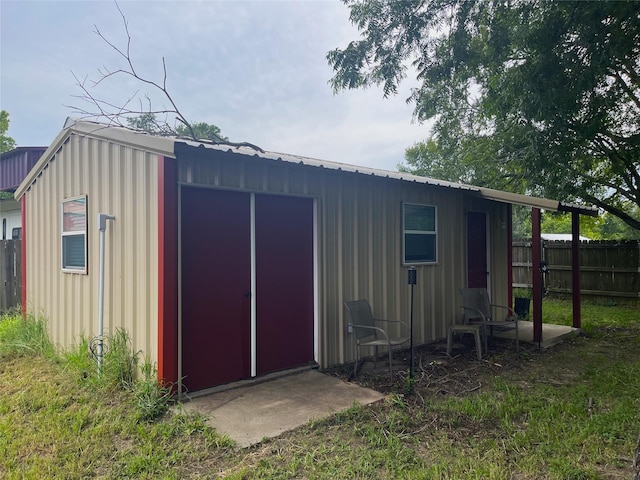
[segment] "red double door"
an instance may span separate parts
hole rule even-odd
[[[313,199],[188,187],[183,187],[181,195],[182,366],[183,383],[189,392],[309,363],[314,359]]]

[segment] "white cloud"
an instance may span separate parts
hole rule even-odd
[[[346,91],[334,96],[328,83],[332,72],[324,57],[330,49],[342,47],[359,35],[348,21],[348,9],[340,2],[312,1],[206,1],[200,2],[150,1],[120,3],[132,36],[132,54],[140,71],[158,80],[162,80],[162,56],[167,60],[169,90],[183,112],[191,119],[216,124],[233,140],[251,141],[267,149],[393,170],[403,158],[405,148],[427,136],[427,127],[411,124],[412,107],[405,104],[409,82],[394,99],[383,99],[380,90]],[[96,79],[96,69],[104,65],[112,69],[122,67],[122,59],[93,33],[95,23],[107,38],[122,48],[126,46],[121,17],[111,2],[28,2],[2,1],[1,5],[1,70],[0,103],[11,115],[10,134],[22,145],[48,144],[54,137],[71,111],[61,105],[76,102],[71,96],[80,94],[69,71]],[[119,103],[140,87],[124,77],[114,77],[100,86],[96,93],[100,97]],[[152,95],[157,106],[168,103],[157,95]]]

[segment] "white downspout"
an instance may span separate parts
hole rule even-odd
[[[99,234],[99,246],[100,264],[99,268],[98,317],[98,349],[97,354],[98,368],[98,372],[101,373],[103,360],[103,342],[104,320],[103,312],[104,306],[104,277],[105,255],[105,236],[107,220],[115,220],[115,216],[102,213],[98,213],[97,219]]]

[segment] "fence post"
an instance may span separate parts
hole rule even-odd
[[[573,328],[581,328],[581,294],[580,290],[581,286],[580,261],[580,249],[579,226],[579,213],[576,211],[572,211],[572,290],[573,312]]]

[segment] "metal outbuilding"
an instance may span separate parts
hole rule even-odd
[[[46,149],[46,147],[18,147],[0,154],[0,192],[14,192],[31,169],[37,162]],[[4,240],[17,239],[21,238],[21,216],[20,207],[13,197],[6,195],[0,195],[0,240]]]
[[[448,327],[460,317],[459,288],[466,286],[487,286],[498,304],[510,300],[511,203],[554,211],[565,208],[560,202],[409,175],[264,151],[252,147],[204,143],[158,136],[92,122],[69,121],[15,193],[22,203],[24,249],[23,309],[46,316],[53,341],[64,348],[96,334],[99,288],[99,237],[96,222],[99,213],[114,215],[105,232],[104,322],[107,335],[119,327],[128,332],[134,347],[158,365],[159,378],[171,383],[182,379],[185,388],[192,391],[316,362],[321,368],[355,359],[342,302],[367,297],[378,317],[404,319],[409,317],[408,267],[415,264],[418,276],[414,302],[414,337],[417,344],[444,338]]]

